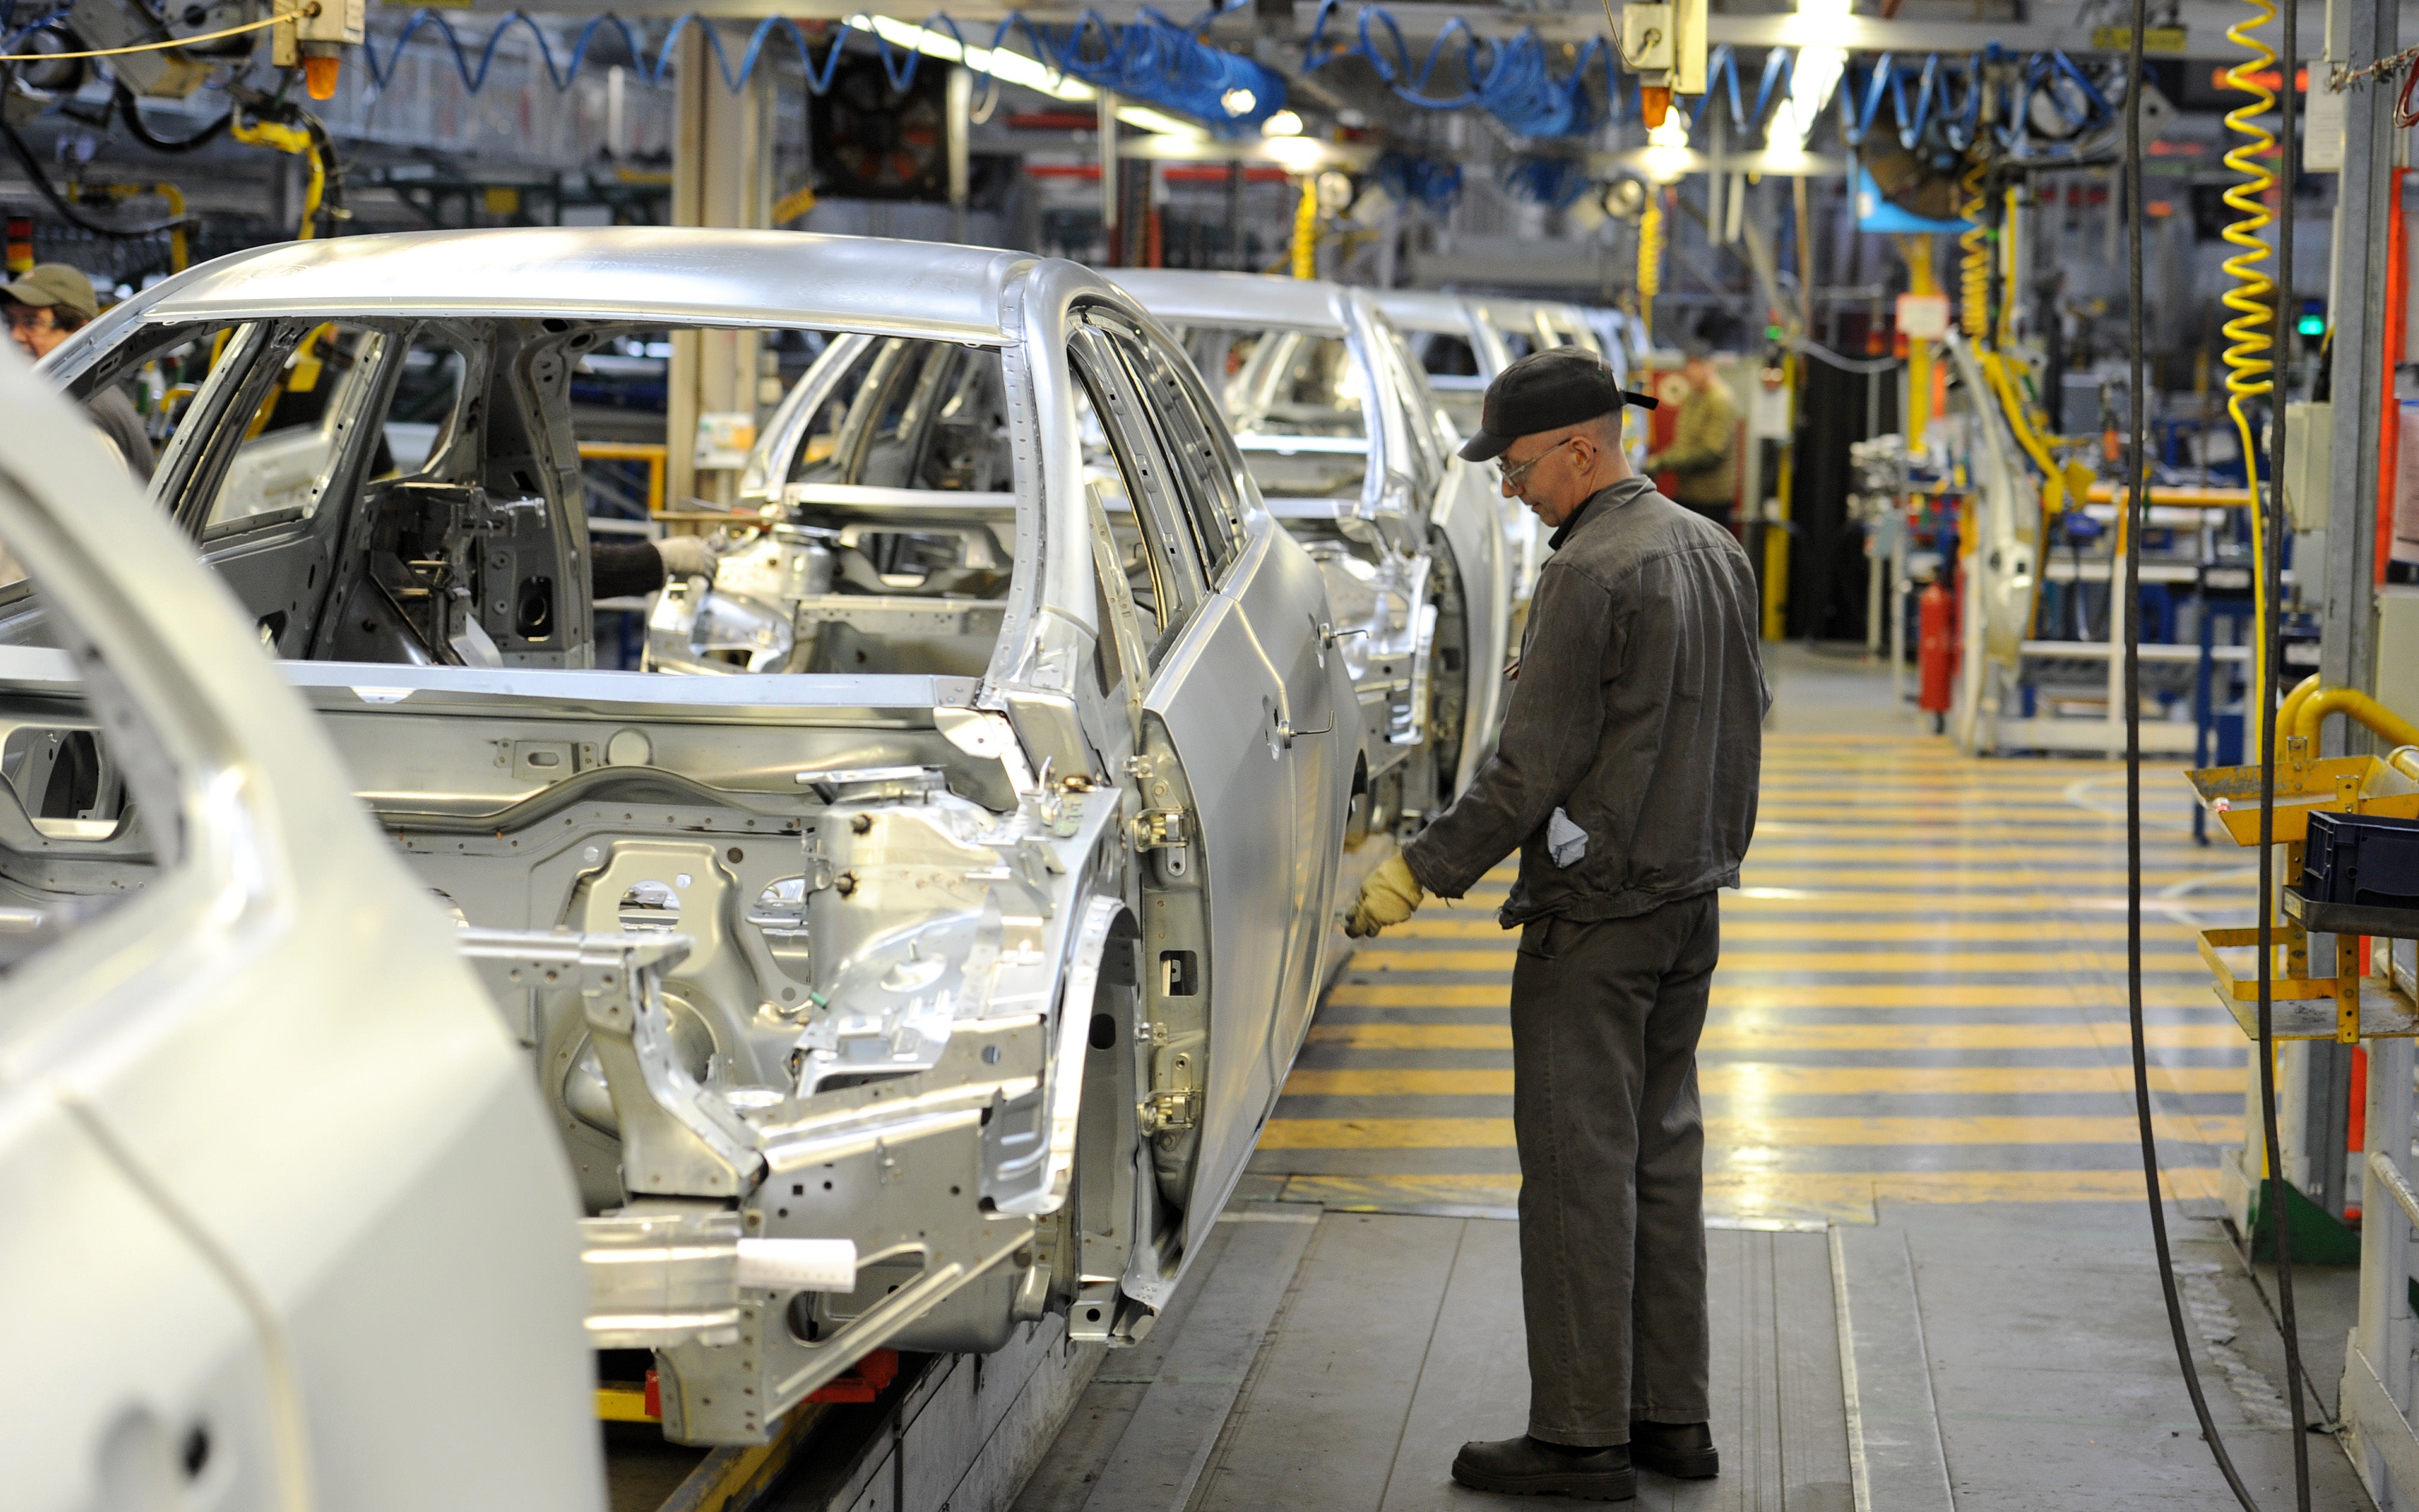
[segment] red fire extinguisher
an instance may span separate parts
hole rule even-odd
[[[1953,623],[1953,597],[1937,579],[1919,594],[1919,709],[1933,715],[1935,734],[1945,730],[1945,717],[1951,705],[1953,677],[1958,652]]]

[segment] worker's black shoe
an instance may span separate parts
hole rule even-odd
[[[1466,1443],[1451,1466],[1455,1481],[1476,1489],[1500,1493],[1563,1496],[1590,1501],[1627,1501],[1636,1495],[1636,1481],[1628,1446],[1581,1447],[1562,1445],[1524,1436],[1505,1441]]]
[[[1678,1478],[1710,1478],[1718,1474],[1718,1456],[1706,1423],[1670,1425],[1633,1419],[1631,1426],[1631,1458],[1639,1466]]]

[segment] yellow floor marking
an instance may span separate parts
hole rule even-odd
[[[1860,835],[1836,834],[1830,841],[1817,842],[1800,839],[1768,840],[1760,834],[1749,849],[1744,864],[1748,870],[1827,861],[1909,864],[1924,871],[1962,868],[1999,869],[2011,866],[2028,872],[2046,871],[2041,858],[2042,836],[2029,836],[2029,843],[1993,847],[1937,842],[1925,844],[1871,842]],[[2153,865],[2164,859],[2170,868],[2202,858],[2179,845],[2172,856],[2145,857]],[[2215,871],[2232,860],[2222,852],[2206,869]],[[2122,856],[2113,844],[2104,859],[2121,863]]]
[[[1945,949],[1937,951],[1724,950],[1720,967],[1733,971],[1786,971],[1815,977],[1835,974],[2038,973],[2051,975],[2071,971],[2126,971],[2128,963],[2122,953],[2057,949],[2053,941],[2050,949],[2015,951]],[[1517,944],[1487,949],[1364,949],[1355,954],[1348,968],[1352,971],[1510,971],[1517,954]],[[2145,950],[2143,966],[2149,971],[2206,970],[2196,950]]]
[[[2123,835],[2122,816],[2108,816],[2077,808],[2071,818],[2048,814],[2027,817],[2022,822],[1959,823],[1953,834],[1957,843],[1971,845],[1994,842],[2038,843],[2044,836],[2093,845],[2121,846]],[[1859,819],[1846,824],[1834,817],[1783,818],[1760,808],[1754,837],[1754,844],[1861,839],[1882,841],[1938,841],[1943,830],[1938,823]],[[2185,831],[2148,832],[2145,845],[2196,855],[2224,855],[2222,849],[2196,845]]]
[[[2049,925],[2031,919],[1852,920],[1813,919],[1802,920],[1725,917],[1720,924],[1726,961],[1734,954],[1737,943],[1841,941],[1961,944],[1970,942],[2123,942],[2127,929],[2120,914],[2111,918],[2062,919]],[[1411,919],[1384,933],[1379,941],[1440,939],[1517,943],[1489,912],[1481,918],[1467,917],[1467,910],[1442,915],[1425,908]],[[2148,914],[2143,923],[2148,945],[2193,946],[2197,932],[2158,914]],[[1726,896],[1722,907],[1730,914],[1734,902]]]
[[[1779,888],[1758,886],[1745,892],[1723,892],[1718,904],[1723,914],[1748,913],[1886,915],[2014,914],[2028,916],[2080,914],[2092,918],[2125,918],[2124,893],[2081,895],[2049,890],[1998,894],[1969,894],[1898,890],[1867,892],[1828,888]],[[2172,901],[2176,906],[2200,913],[2251,908],[2255,889],[2231,884],[2203,887]],[[2145,923],[2164,917],[2157,899],[2145,897]]]
[[[1908,1050],[2130,1048],[2128,1026],[2107,1023],[2017,1024],[1775,1024],[1732,1025],[1717,1022],[1707,1026],[1700,1041],[1701,1051],[1771,1050]],[[1310,1043],[1370,1050],[1510,1050],[1509,1024],[1443,1025],[1411,1024],[1313,1024]],[[2239,1027],[2229,1021],[2207,1024],[2154,1024],[2146,1026],[2146,1042],[2152,1049],[2239,1049],[2247,1044]]]
[[[1725,1062],[1700,1067],[1700,1089],[1704,1095],[1738,1097],[1909,1095],[2132,1094],[2131,1075],[2112,1064],[2072,1067],[1916,1066],[1805,1066],[1762,1062]],[[1507,1069],[1317,1069],[1295,1067],[1284,1088],[1290,1096],[1509,1096],[1515,1091],[1514,1072]],[[2173,1068],[2151,1066],[2153,1090],[2180,1093],[2242,1093],[2248,1072],[2242,1066]]]
[[[2144,1193],[2141,1171],[2134,1167],[2110,1170],[1936,1171],[1889,1174],[1796,1172],[1708,1174],[1705,1196],[1708,1213],[1732,1217],[1771,1216],[1801,1210],[1870,1224],[1874,1199],[1934,1203],[2002,1201],[2141,1201]],[[1375,1177],[1291,1176],[1284,1191],[1285,1199],[1339,1207],[1432,1204],[1509,1207],[1516,1203],[1520,1182],[1518,1174],[1410,1174]],[[2162,1170],[2162,1185],[2170,1201],[2218,1196],[2216,1167],[2187,1166]]]
[[[1711,994],[1712,1010],[1782,1013],[1801,1008],[2069,1009],[2085,1006],[2121,1007],[2125,999],[2121,984],[2078,986],[2054,978],[2038,983],[1837,984],[1737,987],[1716,983]],[[1342,983],[1331,989],[1327,1001],[1340,1006],[1508,1008],[1510,983],[1484,984]],[[2203,1008],[2215,1002],[2206,984],[2146,987],[2144,1004],[2157,1008]]]
[[[2133,1116],[2019,1116],[1916,1117],[1724,1116],[1705,1119],[1704,1134],[1708,1147],[1790,1149],[1812,1146],[2066,1145],[2134,1143],[2139,1130]],[[1259,1142],[1260,1149],[1507,1149],[1515,1146],[1512,1119],[1402,1118],[1352,1119],[1275,1118],[1267,1122]],[[2211,1144],[2242,1142],[2242,1116],[2164,1113],[2153,1119],[2160,1139]]]
[[[2033,887],[2051,894],[2083,887],[2106,888],[2121,899],[2128,876],[2121,867],[2106,870],[2061,869],[2052,866],[1976,863],[1970,865],[1929,867],[1900,864],[1876,869],[1873,877],[1905,890],[1928,887]],[[1858,877],[1835,867],[1762,865],[1751,855],[1741,870],[1742,883],[1748,887],[1853,887]],[[2231,869],[2183,870],[2146,868],[2142,877],[2146,894],[2178,883],[2199,882],[2228,874]]]

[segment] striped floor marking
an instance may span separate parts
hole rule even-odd
[[[1847,736],[1770,736],[1758,840],[1721,910],[1725,949],[1700,1052],[1709,1211],[1736,1217],[1810,1216],[1872,1221],[1877,1202],[2138,1201],[2142,1191],[2125,1020],[2122,769],[2100,762],[1969,762],[1941,741]],[[1411,922],[1361,948],[1330,991],[1255,1157],[1255,1170],[1286,1176],[1287,1196],[1345,1206],[1510,1207],[1518,1197],[1507,999],[1517,941],[1495,918],[1515,876],[1507,862],[1456,901],[1431,901]],[[2189,799],[2175,767],[2146,771],[2145,995],[2165,1190],[2178,1200],[2213,1196],[2219,1151],[2241,1141],[2246,1058],[2242,1036],[2210,992],[2194,931],[2247,916],[2255,883],[2239,849],[2189,842]]]
[[[2098,1093],[2128,1089],[2115,1066],[2013,1066],[1807,1065],[1749,1061],[1720,1061],[1701,1067],[1700,1088],[1704,1097],[1834,1096],[1864,1093],[1937,1096],[1950,1094]],[[1513,1071],[1506,1069],[1296,1069],[1287,1080],[1286,1094],[1300,1097],[1512,1096]],[[2153,1068],[2154,1085],[2172,1091],[2242,1095],[2247,1072],[2241,1067],[2159,1067]]]
[[[1777,1036],[1769,1026],[1709,1023],[1700,1041],[1701,1055],[1745,1049],[1941,1051],[2023,1050],[2119,1050],[2131,1047],[2128,1027],[2120,1024],[2067,1022],[2041,1024],[1797,1024]],[[1309,1036],[1310,1044],[1363,1050],[1458,1051],[1512,1049],[1508,1023],[1444,1024],[1333,1023],[1314,1024]],[[2151,1024],[2146,1030],[2147,1043],[2153,1050],[2241,1050],[2242,1034],[2230,1019],[2223,1023]],[[1305,1065],[1292,1074],[1306,1074]]]

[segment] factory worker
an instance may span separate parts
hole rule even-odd
[[[1718,888],[1734,886],[1754,824],[1766,687],[1760,658],[1758,583],[1736,539],[1631,472],[1619,440],[1624,393],[1599,357],[1567,347],[1519,359],[1487,387],[1480,430],[1460,455],[1497,462],[1502,486],[1551,527],[1554,551],[1540,574],[1499,748],[1459,799],[1368,878],[1347,924],[1360,937],[1407,918],[1427,893],[1456,898],[1517,847],[1520,871],[1500,917],[1521,932],[1511,988],[1523,1303],[1532,1391],[1526,1436],[1462,1446],[1453,1478],[1480,1490],[1617,1500],[1635,1494],[1636,1466],[1683,1478],[1714,1476],[1719,1460],[1707,1426],[1709,1350],[1703,1210],[1703,1127],[1694,1058],[1718,951]]]
[[[99,302],[89,276],[65,263],[39,264],[0,288],[0,314],[5,314],[12,339],[29,359],[39,361],[99,314]],[[86,415],[139,483],[148,484],[157,459],[141,418],[123,391],[114,385],[101,388],[83,403]]]
[[[1699,338],[1688,341],[1681,378],[1687,391],[1681,403],[1672,444],[1645,459],[1642,470],[1649,477],[1669,471],[1674,475],[1674,501],[1727,528],[1731,525],[1738,482],[1739,415],[1728,388],[1716,372],[1710,346]]]

